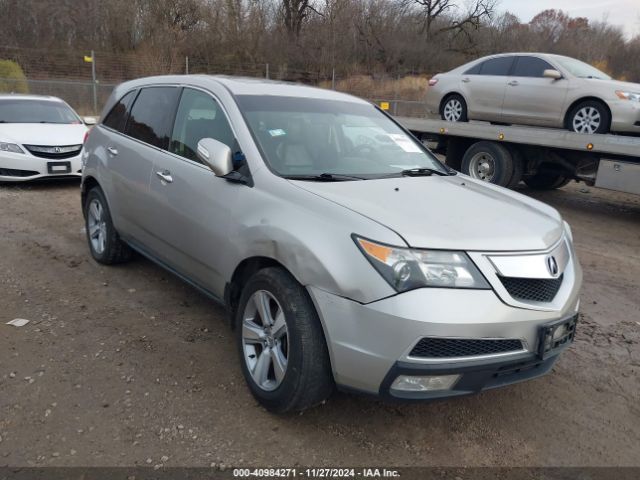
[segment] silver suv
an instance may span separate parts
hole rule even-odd
[[[128,261],[136,250],[228,307],[246,382],[254,396],[271,412],[301,410],[325,401],[335,387],[398,400],[423,400],[467,394],[547,374],[561,352],[572,342],[576,325],[582,274],[573,249],[570,228],[553,208],[522,195],[457,174],[439,162],[418,140],[383,112],[363,100],[331,91],[268,81],[206,76],[172,76],[141,79],[120,85],[109,100],[99,125],[91,131],[83,156],[82,202],[91,256],[102,264]]]

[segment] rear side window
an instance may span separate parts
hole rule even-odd
[[[131,104],[135,96],[136,91],[131,91],[125,95],[119,100],[106,117],[103,122],[104,125],[118,131],[123,133],[129,116]]]
[[[496,58],[490,59],[481,64],[480,73],[481,75],[494,76],[505,76],[509,75],[514,59],[514,57],[500,57]]]
[[[224,113],[214,98],[203,92],[187,88],[183,92],[177,113],[169,150],[176,154],[194,161],[200,162],[196,155],[197,143],[204,138],[212,138],[221,142],[234,149],[234,135]]]
[[[517,58],[512,76],[523,77],[529,77],[542,78],[545,70],[555,68],[541,58],[526,56],[522,56]]]
[[[177,87],[149,87],[141,90],[131,109],[131,113],[126,129],[127,135],[154,146],[164,149],[168,148],[177,103],[180,91]]]

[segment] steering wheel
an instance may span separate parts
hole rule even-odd
[[[364,154],[364,155],[371,154],[375,154],[377,150],[374,146],[374,145],[364,143],[354,147],[349,151],[349,155],[353,155]]]

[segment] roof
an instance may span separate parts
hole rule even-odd
[[[222,85],[234,95],[267,95],[338,100],[349,102],[366,104],[367,102],[357,97],[327,89],[319,88],[296,83],[256,78],[225,76],[219,75],[168,75],[142,78],[128,82],[120,86],[128,89],[147,85],[160,84],[205,85],[210,82]]]
[[[57,97],[52,96],[29,94],[15,94],[9,93],[11,94],[0,94],[0,100],[34,100],[59,102],[63,102],[63,100]]]

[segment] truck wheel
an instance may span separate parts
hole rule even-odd
[[[305,289],[285,269],[272,267],[261,270],[251,277],[242,292],[235,320],[236,339],[241,358],[243,374],[252,394],[267,410],[278,413],[303,410],[318,404],[329,397],[333,389],[333,380],[328,351],[322,327],[314,306]]]
[[[536,190],[551,190],[563,187],[571,181],[571,178],[565,176],[560,174],[546,173],[539,173],[533,176],[527,177],[524,180],[525,184],[529,187]]]
[[[86,197],[84,210],[85,214],[85,226],[89,248],[92,256],[97,262],[108,265],[126,262],[131,259],[133,252],[129,246],[121,240],[113,224],[106,199],[101,189],[97,186],[90,190]]]
[[[466,152],[462,160],[461,171],[473,178],[497,185],[505,187],[509,186],[513,176],[514,171],[512,155],[506,147],[497,143],[488,141],[481,141],[471,146]]]
[[[519,184],[522,179],[524,173],[525,165],[525,160],[523,155],[518,148],[512,146],[509,150],[512,156],[513,164],[513,172],[510,182],[509,180],[508,188],[514,188]]]
[[[466,102],[462,96],[458,94],[452,94],[444,99],[440,108],[441,118],[446,121],[453,122],[468,122],[468,115]]]
[[[575,133],[592,134],[605,134],[609,132],[611,121],[611,115],[607,107],[602,102],[591,100],[578,103],[569,113],[567,120],[567,128]]]

